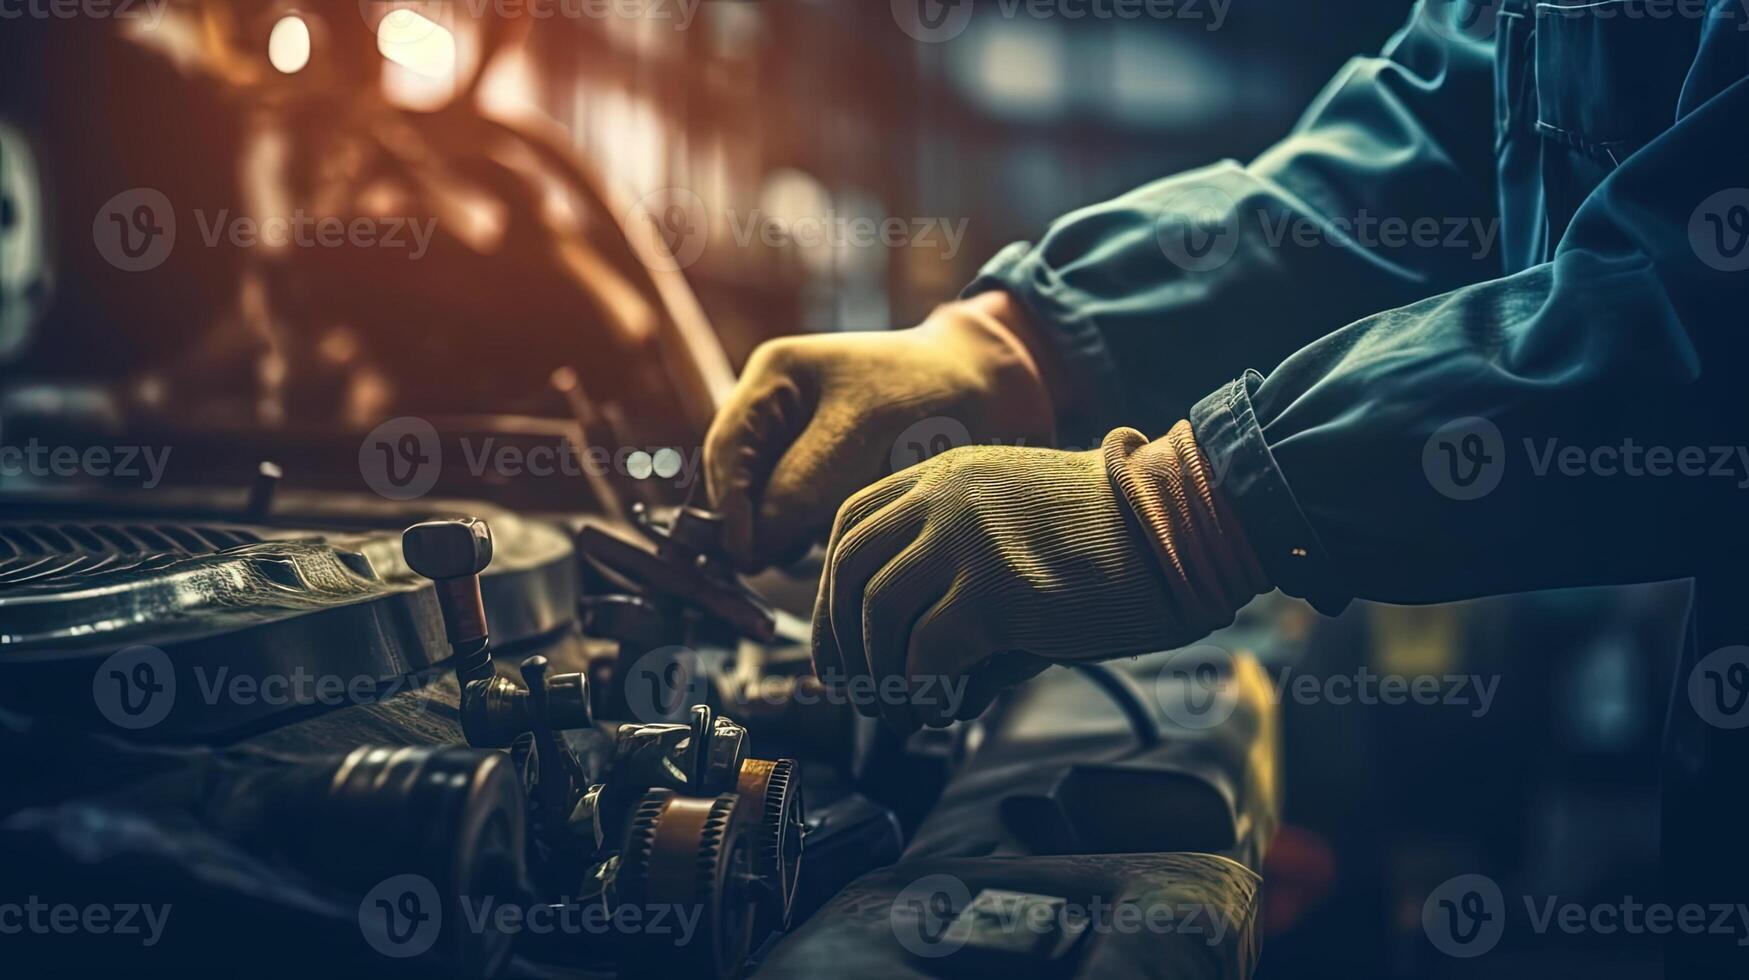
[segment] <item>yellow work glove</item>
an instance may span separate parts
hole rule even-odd
[[[1265,578],[1223,500],[1187,423],[1152,444],[1133,429],[1117,429],[1094,451],[1078,452],[996,447],[959,448],[882,480],[846,501],[835,522],[814,616],[814,665],[822,680],[847,692],[863,714],[879,715],[901,732],[977,714],[1002,685],[1018,682],[1053,662],[1102,659],[1181,647],[1230,622],[1238,609],[1266,588]]]
[[[971,441],[1051,445],[1053,427],[1050,400],[1027,349],[976,301],[946,305],[919,327],[896,331],[824,334],[775,340],[756,349],[735,389],[716,417],[704,443],[705,471],[712,500],[724,517],[725,545],[731,557],[748,571],[799,559],[813,542],[823,540],[836,510],[852,493],[891,473],[894,444],[913,423],[942,416],[964,425]]]

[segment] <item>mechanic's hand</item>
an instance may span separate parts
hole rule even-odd
[[[947,416],[965,425],[973,442],[997,441],[1049,446],[1053,437],[1052,407],[1037,366],[1024,345],[977,300],[945,305],[919,327],[896,331],[828,334],[778,339],[755,350],[737,386],[717,416],[704,442],[705,470],[713,503],[724,515],[726,550],[746,571],[799,559],[814,541],[823,539],[837,508],[851,494],[890,473],[893,444],[909,425],[934,416]]]
[[[1220,494],[1186,423],[1153,444],[1132,429],[1114,430],[1099,450],[1075,453],[1031,448],[975,447],[956,449],[887,478],[852,497],[838,514],[813,619],[815,670],[827,684],[844,685],[862,714],[879,714],[901,732],[977,715],[1001,687],[1021,681],[1053,662],[1102,659],[1181,647],[1230,622],[1237,609],[1267,586]]]

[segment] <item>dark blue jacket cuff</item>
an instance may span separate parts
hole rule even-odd
[[[1266,443],[1250,398],[1264,378],[1253,370],[1242,377],[1216,390],[1194,406],[1190,419],[1196,440],[1259,560],[1274,585],[1286,593],[1306,600],[1321,612],[1335,616],[1353,597],[1338,579],[1329,558],[1308,523]]]

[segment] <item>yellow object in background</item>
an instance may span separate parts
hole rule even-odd
[[[1455,672],[1462,662],[1465,619],[1464,607],[1452,604],[1417,606],[1380,605],[1367,605],[1369,623],[1374,640],[1371,666],[1380,673],[1404,676],[1437,675]]]

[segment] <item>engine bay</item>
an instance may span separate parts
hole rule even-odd
[[[143,889],[172,896],[176,927],[152,936],[154,954],[190,969],[297,935],[261,965],[270,973],[391,966],[418,975],[812,976],[825,969],[856,975],[1079,975],[1115,964],[1160,975],[1240,976],[1257,954],[1258,862],[1278,816],[1269,774],[1276,735],[1270,705],[1252,696],[1205,732],[1175,726],[1140,683],[1146,663],[1053,673],[975,722],[897,742],[813,678],[800,619],[762,599],[714,555],[714,515],[696,506],[630,507],[631,521],[523,515],[486,503],[414,502],[367,515],[333,495],[277,492],[276,467],[264,467],[228,512],[118,510],[101,522],[54,504],[17,504],[0,527],[7,749],[42,762],[12,780],[15,808],[0,834],[9,873],[50,908]],[[131,951],[118,930],[114,943],[43,944],[49,974],[122,966]],[[1099,910],[1142,902],[1186,917],[1179,932],[1097,930]],[[1018,913],[1052,920],[1026,949],[979,921]]]

